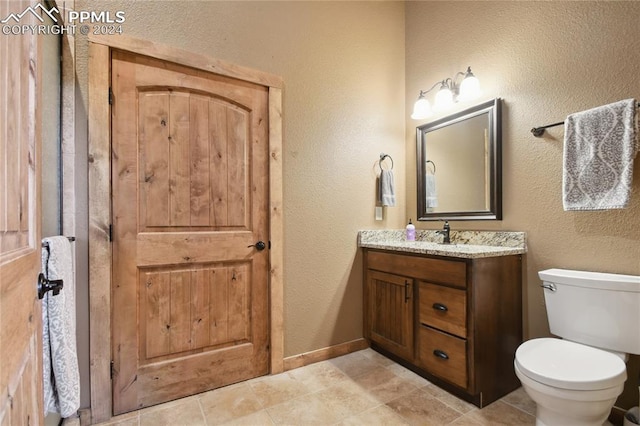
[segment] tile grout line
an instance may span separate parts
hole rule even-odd
[[[533,417],[535,417],[535,414],[530,413],[522,408],[507,401],[502,399],[499,400],[512,407],[529,415]]]
[[[198,404],[202,417],[204,421],[205,426],[208,426],[208,420],[206,415],[205,415],[203,407],[201,402],[201,398],[200,395],[197,399]]]

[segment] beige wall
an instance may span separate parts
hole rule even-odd
[[[386,227],[404,227],[404,179],[404,4],[399,2],[130,2],[76,1],[76,10],[124,10],[126,15],[124,34],[180,48],[282,76],[284,80],[284,120],[285,356],[291,356],[345,342],[362,337],[362,265],[356,242],[357,230]],[[398,206],[387,209],[385,221],[374,222],[375,190],[375,166],[381,152],[390,153],[395,163]],[[76,66],[81,104],[77,121],[77,153],[86,158],[86,118],[82,119],[87,97],[87,40],[77,37]],[[80,349],[82,357],[88,357],[88,342],[82,341]],[[86,188],[86,170],[76,177]],[[81,212],[87,201],[77,200]],[[80,237],[86,242],[86,226]],[[78,280],[86,285],[86,275]],[[86,247],[81,240],[78,249]]]
[[[640,275],[640,158],[635,162],[632,201],[627,210],[599,212],[563,212],[561,199],[563,127],[550,128],[545,138],[534,138],[530,132],[530,128],[561,121],[570,113],[631,97],[640,98],[640,49],[640,2],[505,2],[406,2],[406,107],[409,112],[420,90],[471,65],[483,88],[482,101],[497,97],[503,98],[503,220],[498,222],[452,222],[452,229],[501,229],[527,232],[529,250],[526,256],[524,282],[525,336],[529,338],[548,334],[548,326],[537,271],[555,267]],[[414,216],[416,209],[414,128],[423,122],[412,121],[407,114],[407,216]],[[637,396],[637,379],[628,380],[628,389]],[[440,223],[420,223],[417,228],[436,228]]]

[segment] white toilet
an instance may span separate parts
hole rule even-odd
[[[623,385],[627,377],[625,362],[628,354],[640,354],[640,276],[636,276],[553,269],[539,272],[544,292],[550,331],[565,340],[554,338],[542,338],[526,341],[517,349],[514,364],[515,372],[526,392],[537,403],[536,426],[601,426],[605,423],[613,405],[623,389]]]

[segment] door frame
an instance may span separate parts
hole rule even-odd
[[[226,62],[165,45],[121,35],[116,37],[110,36],[89,36],[88,96],[89,228],[89,321],[91,333],[90,342],[91,423],[106,421],[112,417],[111,351],[111,279],[112,247],[109,238],[109,230],[111,221],[111,113],[108,98],[110,84],[111,50],[117,49],[176,63],[209,72],[258,84],[268,88],[269,135],[269,229],[271,246],[270,251],[269,292],[270,374],[276,374],[284,371],[283,290],[283,208],[282,103],[283,81],[281,77]]]

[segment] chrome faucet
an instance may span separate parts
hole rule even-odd
[[[436,234],[440,234],[444,236],[442,244],[449,244],[451,243],[450,238],[450,226],[447,220],[444,224],[443,230],[437,231]]]

